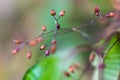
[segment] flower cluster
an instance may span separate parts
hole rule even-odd
[[[13,39],[13,43],[16,45],[15,49],[13,49],[11,53],[14,55],[18,53],[25,45],[28,46],[28,50],[27,55],[26,55],[29,60],[32,56],[31,46],[32,47],[33,47],[40,43],[42,43],[44,41],[43,37],[44,35],[49,33],[52,32],[53,32],[52,41],[51,39],[51,43],[50,46],[51,44],[50,48],[45,51],[45,55],[46,57],[50,55],[50,54],[54,54],[57,48],[57,44],[56,37],[57,34],[60,29],[60,25],[58,21],[59,19],[65,15],[65,11],[63,10],[60,12],[58,17],[56,17],[56,11],[55,10],[51,10],[50,12],[51,16],[53,16],[55,23],[55,30],[47,32],[45,31],[47,31],[47,27],[45,26],[43,26],[41,27],[42,33],[38,36],[31,40],[27,42],[24,41],[20,39],[14,40]],[[40,47],[40,50],[45,50],[46,49],[46,45],[44,44],[43,43]]]
[[[50,55],[50,54],[54,54],[57,49],[57,42],[56,38],[57,34],[59,31],[60,30],[65,30],[66,32],[73,31],[79,33],[84,37],[88,39],[89,39],[89,36],[88,36],[83,32],[79,30],[79,28],[89,25],[90,25],[94,24],[96,16],[98,19],[107,18],[105,19],[110,18],[114,18],[116,16],[116,12],[114,11],[115,12],[110,12],[104,15],[101,15],[101,11],[99,7],[98,6],[94,8],[94,19],[89,22],[82,25],[76,26],[78,27],[66,28],[61,28],[59,21],[59,19],[65,15],[65,11],[63,10],[60,12],[58,18],[56,15],[56,11],[54,9],[50,11],[51,16],[54,18],[55,26],[55,30],[50,31],[46,32],[47,31],[47,27],[45,26],[43,26],[41,27],[42,33],[38,36],[31,40],[26,42],[20,39],[16,40],[13,40],[14,44],[16,45],[15,49],[12,50],[12,54],[14,55],[18,53],[25,45],[28,46],[27,58],[29,59],[33,56],[32,55],[31,47],[33,47],[40,43],[42,43],[44,41],[43,36],[50,33],[53,33],[52,40],[51,38],[50,48],[48,49],[46,49],[47,45],[43,44],[41,45],[39,49],[41,50],[45,50],[45,53],[44,54],[46,57]],[[94,60],[96,56],[99,56],[99,59],[101,59],[101,61],[98,66],[99,69],[102,70],[104,69],[105,65],[102,61],[103,61],[104,57],[105,54],[104,54],[99,45],[97,45],[97,47],[93,45],[92,47],[92,51],[89,57],[89,64],[85,69],[83,72],[84,73],[91,65],[91,64]],[[70,66],[68,70],[69,71],[64,71],[64,75],[67,77],[70,77],[70,74],[75,72],[78,68],[79,69],[80,66],[76,64],[74,64]],[[110,37],[108,35],[106,39]]]
[[[102,17],[100,12],[100,8],[98,6],[94,8],[94,14],[97,16]],[[115,12],[109,12],[109,13],[104,16],[104,17],[109,18],[114,17],[115,16]]]

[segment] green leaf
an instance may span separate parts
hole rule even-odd
[[[106,51],[106,55],[104,59],[105,66],[106,66],[103,72],[105,73],[103,73],[104,77],[103,75],[104,80],[118,80],[120,69],[120,42],[117,37],[116,35],[115,37],[113,37],[111,41],[109,43],[107,47],[105,53]]]
[[[71,80],[71,77],[66,77],[63,73],[63,69],[64,71],[65,66],[64,62],[62,62],[60,61],[62,57],[58,56],[60,57],[56,56],[52,55],[53,56],[50,56],[46,58],[45,58],[37,64],[36,64],[29,69],[28,70],[25,74],[23,78],[23,80],[64,80],[62,79],[67,80]]]
[[[60,77],[59,78],[60,74],[59,69],[56,68],[60,68],[58,66],[58,62],[59,58],[55,57],[47,57],[49,58],[45,58],[45,59],[41,61],[37,64],[30,68],[25,74],[23,78],[23,80],[58,80]]]

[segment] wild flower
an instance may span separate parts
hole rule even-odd
[[[97,67],[100,71],[104,71],[102,70],[107,66],[104,63],[104,59],[107,54],[104,53],[104,48],[105,50],[106,45],[113,35],[118,33],[119,31],[120,33],[119,26],[118,28],[119,24],[120,23],[116,22],[120,20],[120,13],[117,11],[113,11],[108,13],[104,15],[101,15],[101,11],[99,7],[97,7],[99,6],[95,7],[93,13],[94,11],[94,15],[93,20],[90,21],[86,23],[75,27],[69,28],[61,28],[61,26],[59,22],[60,18],[62,18],[65,14],[66,12],[63,10],[60,12],[58,17],[55,15],[57,14],[55,10],[53,8],[50,12],[50,13],[54,20],[55,25],[55,29],[51,31],[48,31],[47,33],[47,26],[45,26],[45,25],[41,27],[42,33],[40,35],[29,41],[27,41],[27,42],[20,39],[16,40],[13,40],[13,41],[16,46],[14,50],[13,48],[12,54],[14,55],[18,53],[25,45],[28,46],[27,58],[30,59],[32,56],[32,52],[30,48],[36,46],[38,44],[42,43],[44,41],[43,36],[50,33],[54,33],[53,34],[51,41],[50,46],[49,48],[45,48],[48,46],[46,44],[42,44],[39,49],[41,50],[45,50],[45,54],[44,52],[45,57],[47,57],[54,54],[55,53],[57,49],[60,49],[57,47],[57,43],[59,43],[56,38],[59,35],[57,35],[59,32],[60,31],[65,34],[65,33],[72,32],[80,33],[84,38],[90,40],[90,37],[85,33],[80,30],[81,27],[84,27],[90,25],[94,25],[94,24],[96,21],[96,19],[104,19],[113,18],[113,23],[111,23],[107,29],[106,29],[104,33],[103,31],[102,38],[104,39],[102,43],[102,44],[97,43],[91,46],[90,47],[91,51],[92,51],[89,57],[89,62],[88,64],[81,74],[76,80],[80,79],[86,72],[87,70],[91,68],[93,60],[94,61],[96,57],[96,55],[99,59],[99,63],[98,61],[99,65]],[[70,75],[75,73],[75,72],[80,70],[80,66],[79,65],[81,64],[71,64],[73,65],[69,66],[68,70],[63,71],[63,74],[67,77],[73,77]],[[120,39],[119,35],[118,34],[118,39]],[[74,54],[73,52],[72,54]],[[109,50],[108,51],[109,53]]]

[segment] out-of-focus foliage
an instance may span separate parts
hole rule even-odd
[[[66,11],[66,15],[60,20],[60,23],[62,28],[66,28],[76,26],[87,22],[91,20],[93,15],[93,7],[97,5],[101,7],[101,12],[102,10],[103,14],[112,9],[110,4],[109,2],[111,1],[93,0],[53,0],[55,1],[49,0],[15,0],[17,1],[11,0],[1,0],[0,3],[0,53],[1,54],[0,61],[0,76],[1,74],[0,80],[21,80],[27,69],[28,71],[26,76],[29,76],[29,71],[32,76],[34,75],[40,78],[42,77],[37,75],[44,73],[41,80],[49,80],[50,77],[51,79],[52,80],[57,80],[60,76],[62,72],[61,71],[60,66],[58,70],[59,71],[61,72],[56,75],[49,75],[50,73],[53,74],[57,71],[56,66],[58,69],[59,59],[64,59],[61,57],[68,55],[70,50],[71,50],[75,47],[82,44],[87,44],[91,43],[89,41],[84,39],[80,34],[74,32],[67,34],[60,34],[57,39],[58,41],[58,49],[54,57],[45,59],[44,58],[43,53],[44,55],[44,51],[39,51],[38,45],[37,49],[33,48],[33,56],[31,60],[27,60],[25,56],[27,56],[25,54],[27,49],[23,49],[17,56],[11,56],[10,51],[13,46],[14,45],[11,45],[13,39],[20,38],[24,40],[29,40],[37,35],[41,32],[40,29],[42,25],[46,25],[48,31],[54,29],[54,24],[53,17],[51,17],[49,13],[51,9],[55,9],[58,14],[61,10],[65,10]],[[88,33],[92,38],[94,43],[95,42],[99,39],[97,37],[93,37],[100,33],[101,31],[101,27],[91,26],[90,28],[89,25],[86,29],[84,28],[80,29]],[[48,34],[50,35],[44,37],[48,40],[44,42],[48,44],[50,43],[51,35],[53,34]],[[83,57],[83,55],[79,55],[76,57],[84,58],[84,60],[79,60],[82,61],[86,61],[87,63],[88,52],[87,56]],[[37,69],[42,72],[36,74],[37,71],[35,72],[33,71]],[[47,71],[43,73],[40,69],[44,67],[43,71]],[[33,64],[34,66],[28,70],[29,67],[31,67]],[[37,61],[38,64],[34,65]],[[70,62],[72,62],[73,59],[72,58]],[[53,64],[55,65],[50,65],[49,63]],[[47,78],[45,74],[45,73],[47,73]],[[46,68],[43,66],[48,66]],[[93,33],[96,32],[96,34]],[[58,59],[55,58],[60,58]]]
[[[59,74],[55,76],[55,74],[52,74],[54,71],[54,69],[56,73],[56,67],[57,69],[56,65],[58,64],[52,65],[54,66],[49,65],[49,61],[46,65],[45,62],[46,64],[46,60],[43,60],[43,64],[44,63],[43,65],[41,61],[40,62],[41,64],[34,65],[36,66],[31,68],[26,72],[26,73],[24,77],[24,80],[34,80],[32,79],[39,80],[43,80],[47,79],[52,80],[56,80],[57,78],[57,80],[61,79],[60,76],[61,76],[61,72],[58,72]],[[106,79],[117,80],[119,73],[119,69],[120,65],[119,64],[119,60],[120,58],[118,57],[115,57],[120,55],[119,54],[119,53],[118,49],[119,51],[118,43],[116,43],[107,54],[104,61],[106,66],[104,72],[101,74],[104,76],[103,79],[106,80]],[[35,75],[37,74],[33,72],[37,70],[38,72],[42,66],[49,66],[53,68],[53,72],[52,71],[50,75],[49,72],[50,71],[52,70],[48,70],[51,68],[46,68],[45,72],[43,68],[43,77],[41,74],[39,77]],[[74,45],[75,46],[79,46],[75,43],[77,43],[77,40],[74,44],[74,38],[73,40],[68,42],[68,44],[67,43],[63,45],[59,46],[62,47],[62,46],[65,47],[63,46],[69,45],[70,46],[66,48],[69,48]],[[67,41],[66,39],[69,37],[71,37],[75,35],[73,33],[69,35],[64,35],[68,37],[63,37],[65,36],[58,38],[59,41],[60,39],[59,44],[61,40],[61,38],[65,40],[63,41]],[[114,66],[112,65],[109,65],[112,63],[107,63],[112,61],[111,59],[117,60],[116,61],[115,63],[113,62]],[[115,39],[114,41],[110,42],[110,44],[114,44]],[[112,75],[112,71],[113,73],[115,68],[116,72],[115,71],[114,75]],[[105,11],[105,13],[107,9],[104,9],[103,12]],[[99,78],[100,77],[96,77],[95,80]],[[58,54],[60,53],[58,48]],[[78,57],[80,58],[81,57],[79,56],[75,58],[79,58]],[[55,63],[60,63],[60,61],[59,61]],[[67,80],[64,76],[63,78],[66,80]],[[114,54],[115,51],[115,55],[111,56],[113,55],[111,54]],[[81,43],[83,43],[84,39],[83,41],[81,40],[82,41]],[[89,42],[88,43],[86,42],[85,44],[88,44]],[[109,56],[110,57],[112,57],[110,60]],[[111,69],[111,66],[112,66],[113,69]],[[49,74],[49,78],[48,76],[47,74]],[[100,3],[103,5],[105,4]],[[110,47],[112,46],[110,45],[109,45]],[[72,58],[71,62],[73,60]],[[61,67],[60,67],[61,69],[63,68]],[[100,7],[103,8],[105,7]],[[78,20],[79,22],[79,17]],[[91,24],[90,26],[92,27]],[[66,55],[61,55],[64,56]],[[37,68],[35,67],[38,66]],[[79,38],[75,38],[77,39]],[[78,44],[80,45],[80,43]],[[113,56],[115,56],[114,58]],[[45,73],[45,77],[44,75]],[[93,76],[95,76],[94,74]],[[76,37],[78,36],[75,36]],[[51,62],[51,59],[50,60]]]
[[[114,36],[110,42],[109,41],[108,47],[107,47],[105,52],[108,54],[105,56],[104,64],[105,62],[106,66],[103,73],[103,79],[106,80],[118,80],[119,76],[120,68],[120,40],[119,42],[118,37]]]
[[[35,65],[30,69],[26,72],[30,74],[26,74],[23,79],[24,80],[59,80],[60,78],[61,73],[60,75],[60,68],[59,70],[60,67],[58,66],[59,62],[58,64],[59,60],[59,59],[56,55],[55,57],[51,57],[50,59],[50,57],[42,60],[41,62]]]

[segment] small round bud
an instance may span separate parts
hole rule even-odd
[[[17,52],[17,51],[16,49],[12,50],[11,54],[12,53],[14,56]]]
[[[29,60],[32,56],[32,52],[30,51],[28,51],[26,57],[27,55],[27,57]]]
[[[56,29],[59,30],[60,30],[60,24],[56,24]]]
[[[57,41],[53,39],[51,43],[54,44],[58,43],[57,42]]]
[[[35,40],[39,43],[40,43],[44,40],[43,39],[40,35],[40,37],[37,37]]]
[[[42,26],[41,30],[42,28],[42,31],[46,31],[46,26]]]
[[[11,53],[14,55],[17,54],[20,50],[20,48],[18,47],[14,49],[13,49]]]
[[[38,42],[35,38],[34,40],[32,40],[28,43],[30,44],[28,45],[32,47],[37,45]]]
[[[13,40],[13,43],[17,44],[21,44],[22,42],[22,40]]]
[[[105,17],[110,18],[110,14],[109,13],[105,15],[107,16]]]
[[[100,8],[97,6],[94,8],[94,12],[95,14],[100,12]]]
[[[56,11],[54,9],[50,11],[50,13],[53,17],[54,16],[56,15]]]
[[[41,45],[40,48],[40,50],[43,50],[47,47],[45,45]]]
[[[62,16],[64,16],[65,15],[65,11],[63,10],[62,10],[59,15]]]
[[[52,54],[55,53],[55,52],[57,48],[55,45],[52,45],[50,50]]]
[[[110,17],[114,17],[115,15],[115,13],[113,12],[111,12],[109,13]]]
[[[64,74],[66,77],[70,77],[70,76],[69,72],[65,71],[64,70]]]
[[[95,58],[95,54],[90,54],[89,58],[89,62],[92,62]]]
[[[50,55],[50,50],[46,50],[45,53],[45,55],[46,57]]]
[[[107,14],[106,15],[107,18],[114,17],[115,15],[115,13],[113,12],[111,12]]]
[[[73,73],[74,73],[75,69],[74,66],[70,66],[69,69],[70,72]]]

